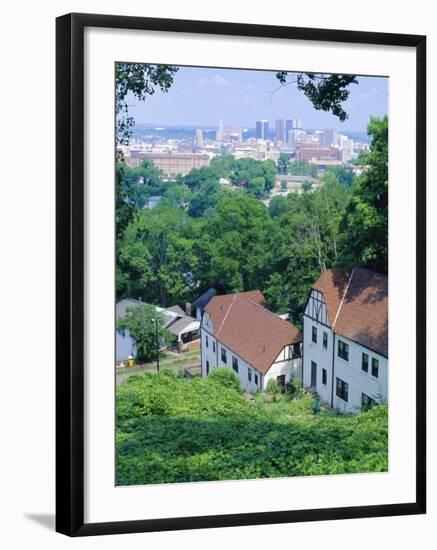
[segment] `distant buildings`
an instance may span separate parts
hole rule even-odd
[[[314,161],[335,161],[340,160],[340,153],[338,149],[334,147],[323,147],[317,144],[307,143],[299,143],[296,147],[296,160],[305,160],[309,162]]]
[[[221,117],[219,120],[219,125],[216,134],[216,141],[218,142],[222,142],[223,140],[223,120]]]
[[[320,144],[324,147],[338,146],[339,141],[339,137],[338,133],[336,129],[327,129],[322,132],[322,135]]]
[[[276,122],[276,141],[285,143],[286,141],[286,137],[285,120],[283,119],[277,119]]]
[[[199,168],[209,166],[210,162],[210,158],[207,154],[201,153],[174,153],[172,152],[167,154],[157,153],[141,153],[134,155],[131,153],[129,165],[134,166],[139,166],[143,158],[147,158],[153,161],[154,165],[163,171],[164,175],[169,176],[186,175],[194,168]]]
[[[202,147],[203,145],[203,131],[200,129],[196,129],[195,134],[195,143],[196,147]]]
[[[268,120],[264,119],[260,119],[262,120],[256,121],[255,134],[256,138],[259,139],[263,140],[267,140],[269,135],[269,124]]]

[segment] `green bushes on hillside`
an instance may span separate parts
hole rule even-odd
[[[294,399],[283,398],[280,402],[269,402],[260,395],[254,399],[242,393],[236,385],[224,383],[220,374],[204,379],[182,379],[164,371],[160,374],[148,374],[131,377],[117,388],[117,485],[141,484],[240,479],[386,471],[388,464],[387,441],[387,408],[382,406],[357,416],[341,416],[322,410],[315,416],[311,410],[312,397],[302,392]]]

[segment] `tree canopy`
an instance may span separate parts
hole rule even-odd
[[[149,304],[127,307],[126,316],[117,320],[117,329],[123,334],[128,333],[134,339],[137,353],[137,359],[144,361],[150,361],[156,357],[158,350],[168,345],[171,341],[173,337],[171,333],[164,328],[164,317],[151,305]]]

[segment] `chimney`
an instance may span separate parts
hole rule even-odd
[[[185,306],[185,309],[186,315],[191,316],[192,308],[192,304],[189,302],[187,302]]]

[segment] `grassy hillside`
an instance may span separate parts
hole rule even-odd
[[[268,396],[261,394],[253,398],[244,395],[233,386],[213,379],[182,379],[169,372],[163,372],[158,375],[146,374],[131,377],[117,388],[117,485],[164,483],[330,474],[386,471],[388,466],[387,445],[387,408],[382,406],[357,416],[341,416],[323,410],[313,416],[311,409],[312,397],[303,392],[293,399],[283,397],[278,401],[269,401]]]

